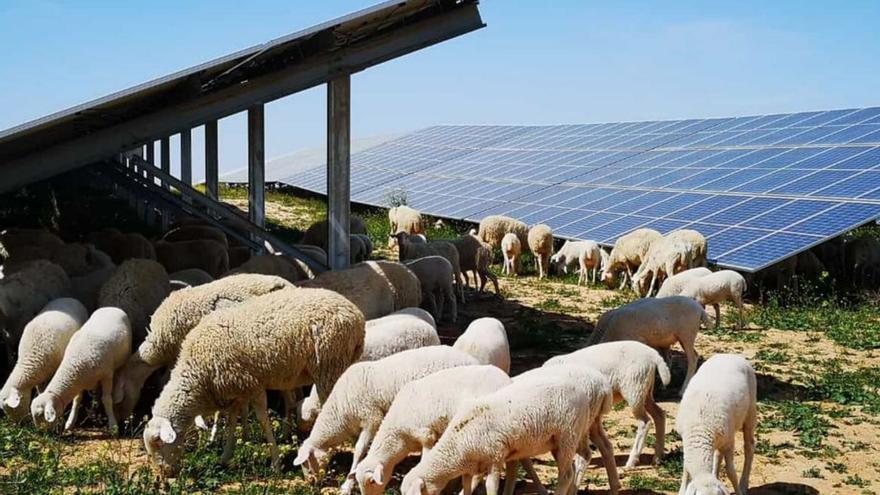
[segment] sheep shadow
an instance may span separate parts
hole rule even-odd
[[[768,374],[760,373],[756,373],[757,383],[757,393],[759,401],[771,400],[776,401],[797,400],[806,398],[808,392],[806,387],[787,381],[782,380],[777,377]]]
[[[779,482],[775,482],[755,487],[750,487],[748,491],[750,495],[819,495],[819,490],[811,486],[798,483]]]

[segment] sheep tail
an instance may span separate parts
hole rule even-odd
[[[667,364],[659,353],[655,351],[653,355],[657,371],[660,376],[661,381],[664,386],[668,386],[671,380],[670,371]]]

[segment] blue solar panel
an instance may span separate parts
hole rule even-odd
[[[880,107],[719,119],[543,126],[431,126],[352,156],[352,200],[382,206],[392,190],[406,191],[410,203],[426,213],[476,221],[488,214],[510,214],[530,224],[544,222],[552,226],[559,237],[588,238],[607,244],[634,228],[647,227],[666,233],[679,228],[694,228],[709,238],[709,256],[721,265],[753,271],[880,216]],[[318,167],[282,181],[320,194],[326,191],[325,167]]]

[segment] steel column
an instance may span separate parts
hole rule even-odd
[[[206,193],[208,197],[217,200],[218,198],[219,181],[218,168],[219,159],[218,150],[218,124],[217,120],[210,120],[205,125],[205,171]]]
[[[191,129],[186,129],[180,133],[180,165],[181,169],[180,176],[181,181],[187,185],[192,185],[192,134]]]
[[[260,227],[265,227],[265,136],[264,127],[265,123],[264,112],[264,105],[260,103],[248,108],[248,207],[249,218],[251,222]]]
[[[328,264],[332,270],[348,268],[350,260],[350,93],[350,75],[346,74],[332,79],[327,85],[328,110],[327,153],[328,235]]]

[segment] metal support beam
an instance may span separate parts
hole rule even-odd
[[[167,136],[160,139],[160,166],[161,170],[167,174],[170,174],[171,159],[170,156],[170,138]],[[168,186],[163,183],[163,186]]]
[[[350,93],[350,75],[346,74],[328,82],[327,94],[328,98],[327,162],[328,222],[328,264],[332,270],[348,268],[350,260]]]
[[[155,164],[155,142],[151,140],[146,145],[146,149],[145,160],[151,164]]]
[[[205,174],[206,192],[207,196],[214,200],[218,199],[219,180],[218,167],[219,162],[218,145],[218,124],[217,120],[210,120],[205,125]]]
[[[265,135],[264,129],[265,121],[263,104],[257,104],[248,109],[248,181],[249,187],[248,191],[249,218],[251,222],[260,227],[265,227]]]
[[[180,169],[181,167],[180,177],[181,181],[187,185],[192,185],[192,134],[191,129],[186,129],[180,133]]]

